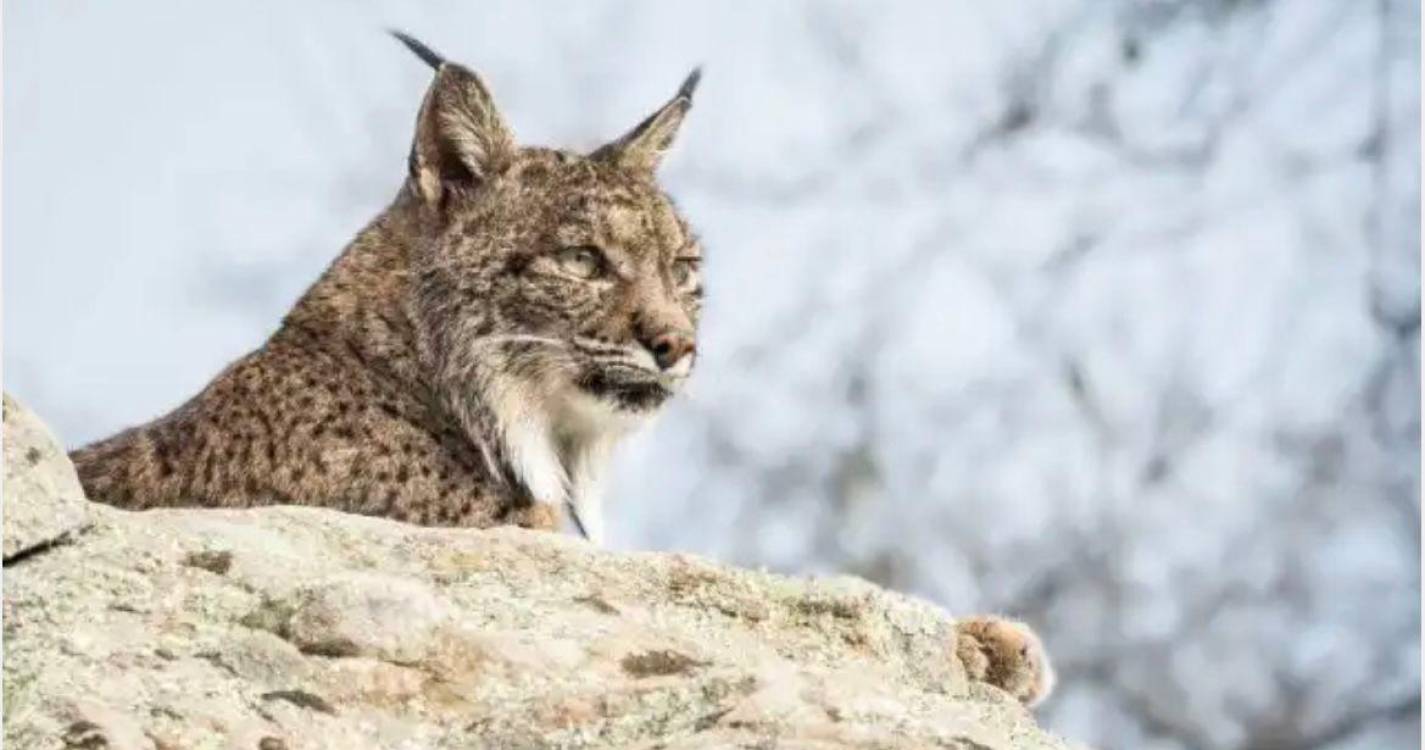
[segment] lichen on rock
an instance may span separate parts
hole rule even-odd
[[[3,398],[3,451],[5,464],[3,518],[3,556],[6,561],[31,551],[66,539],[69,534],[82,528],[86,522],[86,502],[83,491],[63,449],[41,421],[7,394]],[[12,497],[23,498],[23,502],[9,502]]]

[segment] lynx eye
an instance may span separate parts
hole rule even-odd
[[[672,280],[679,289],[690,289],[697,286],[700,258],[685,257],[674,259],[671,272]]]
[[[557,261],[561,270],[570,275],[580,279],[589,280],[597,278],[603,275],[605,271],[605,260],[603,255],[597,248],[590,246],[567,247],[558,252]]]

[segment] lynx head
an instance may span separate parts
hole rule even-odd
[[[621,137],[587,154],[547,148],[518,146],[482,79],[471,70],[443,59],[412,38],[396,35],[436,70],[420,111],[410,158],[407,190],[420,215],[420,236],[413,244],[414,311],[423,328],[423,347],[445,385],[455,388],[518,380],[523,398],[533,386],[545,393],[568,392],[620,415],[633,415],[655,409],[677,390],[693,367],[701,295],[699,242],[654,180],[656,170],[689,108],[699,75],[695,70],[671,99]]]

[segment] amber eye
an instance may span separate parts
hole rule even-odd
[[[557,261],[562,271],[578,278],[588,280],[602,276],[605,270],[605,262],[603,254],[596,248],[591,246],[578,246],[561,249],[558,254]]]
[[[677,288],[686,290],[697,287],[700,259],[688,257],[675,259],[672,266],[671,277]]]

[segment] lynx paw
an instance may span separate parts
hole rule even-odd
[[[957,655],[961,660],[970,679],[982,681],[1004,690],[1029,706],[1036,705],[1049,695],[1054,686],[1054,674],[1046,652],[1037,636],[1024,624],[996,617],[977,617],[956,622]]]
[[[530,529],[552,531],[557,529],[562,521],[560,510],[555,506],[543,503],[535,502],[508,512],[504,522]]]

